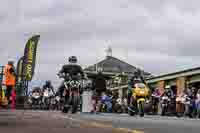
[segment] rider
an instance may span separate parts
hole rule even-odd
[[[163,94],[163,95],[166,94],[170,99],[174,97],[175,93],[174,95],[173,91],[169,85],[167,85],[166,87],[165,85],[165,90]]]
[[[132,91],[135,86],[135,85],[138,81],[139,79],[142,83],[146,83],[145,82],[144,78],[143,78],[140,70],[139,69],[135,69],[137,70],[132,74],[134,75],[131,75],[130,80],[128,82],[128,92],[127,105],[129,106],[131,101],[132,93]]]
[[[52,92],[54,94],[55,94],[52,84],[50,80],[47,80],[43,86],[43,93],[45,90],[49,90],[48,91],[50,94]]]
[[[69,64],[64,65],[60,71],[59,72],[58,74],[59,78],[60,76],[61,78],[64,73],[64,75],[69,74],[70,77],[77,76],[78,73],[80,73],[82,78],[84,78],[84,74],[83,70],[81,66],[77,64],[77,57],[75,56],[70,56],[68,59]],[[60,97],[64,97],[62,96],[65,88],[64,82],[67,81],[69,81],[69,78],[66,76],[63,77],[64,78],[64,81],[63,81],[58,89],[58,90]]]

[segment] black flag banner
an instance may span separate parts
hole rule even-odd
[[[22,77],[23,72],[22,74],[23,70],[23,57],[22,57],[18,60],[17,67],[17,81],[21,81]]]
[[[34,73],[35,66],[36,60],[36,55],[38,42],[40,38],[40,35],[36,35],[32,37],[28,40],[28,41],[25,48],[24,52],[23,65],[23,80],[30,81],[32,80]]]

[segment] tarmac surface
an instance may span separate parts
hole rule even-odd
[[[92,126],[80,124],[79,122],[73,121],[64,117],[63,118],[60,116],[64,116],[62,113],[58,112],[53,112],[33,111],[16,111],[0,110],[0,132],[3,133],[103,133],[101,132],[108,133],[113,133],[112,129],[100,128]]]
[[[45,111],[17,110],[13,111],[9,110],[0,110],[0,132],[5,133],[65,133],[72,133],[70,132],[79,133],[119,133],[117,132],[124,133],[182,133],[200,133],[200,120],[196,119],[182,118],[171,117],[151,116],[145,116],[143,119],[137,116],[131,117],[125,114],[119,115],[121,114],[92,114],[80,113],[73,115],[68,114],[64,114],[60,112],[52,111]]]

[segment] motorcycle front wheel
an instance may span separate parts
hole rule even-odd
[[[128,113],[130,116],[134,116],[135,114],[136,113],[130,110],[128,110]]]
[[[139,113],[140,117],[144,117],[144,102],[140,102],[139,105]]]
[[[78,109],[80,101],[80,97],[78,95],[74,95],[72,99],[72,114],[76,113]]]
[[[161,109],[162,109],[161,114],[161,116],[165,116],[167,111],[167,106],[165,105],[163,105]]]

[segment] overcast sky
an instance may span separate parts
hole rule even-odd
[[[80,65],[90,65],[105,58],[105,49],[108,45],[112,45],[114,56],[155,75],[181,70],[194,67],[200,66],[200,51],[200,10],[199,6],[200,2],[197,0],[36,0],[1,0],[0,9],[0,63],[3,64],[7,63],[8,58],[13,58],[16,60],[23,55],[23,51],[27,40],[33,34],[40,34],[41,38],[39,42],[37,58],[36,73],[34,80],[43,80],[48,79],[53,80],[56,84],[60,80],[56,77],[56,73],[60,68],[63,63],[67,62],[67,56],[74,55],[78,56]]]

